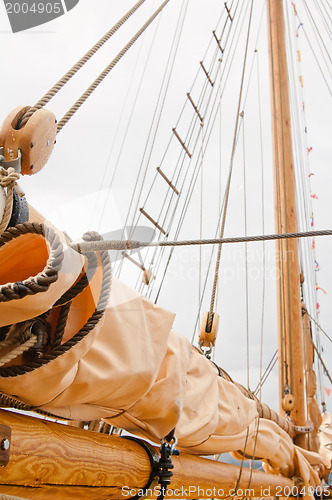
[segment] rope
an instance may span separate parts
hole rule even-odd
[[[30,339],[29,339],[24,343],[3,357],[0,357],[0,367],[1,367],[7,364],[12,361],[16,358],[21,355],[35,345],[37,340],[37,336],[36,335],[32,335]]]
[[[71,301],[88,286],[94,275],[96,271],[98,263],[97,256],[93,253],[87,254],[88,263],[88,267],[86,271],[79,281],[72,286],[64,295],[57,300],[53,307],[61,306]]]
[[[23,498],[22,497],[18,497],[5,494],[0,494],[0,500],[28,500]]]
[[[332,384],[332,380],[331,375],[330,375],[328,370],[316,346],[312,340],[312,344],[317,355],[325,371],[326,375],[328,378],[331,384]]]
[[[261,390],[268,377],[272,371],[275,365],[278,360],[278,351],[275,351],[275,352],[263,375],[260,375],[260,380],[255,389],[253,393],[254,394],[256,394],[259,390],[260,392],[260,400],[261,398]]]
[[[101,262],[103,269],[103,277],[101,290],[98,302],[94,312],[87,322],[72,338],[63,344],[61,342],[71,303],[69,302],[62,307],[52,347],[49,353],[42,357],[40,357],[29,363],[21,366],[12,366],[4,368],[0,368],[0,377],[12,377],[24,374],[32,371],[55,359],[69,350],[86,337],[97,325],[103,317],[110,296],[112,279],[112,266],[107,252],[101,252]],[[91,232],[84,235],[83,238],[96,241],[100,236],[96,233]]]
[[[159,14],[170,0],[165,0],[161,5],[152,15],[148,20],[132,38],[105,69],[99,76],[91,85],[81,96],[59,122],[57,128],[58,133],[92,93],[99,85],[125,54],[143,33],[152,22]]]
[[[57,93],[84,65],[105,43],[131,16],[146,0],[140,0],[105,34],[72,68],[38,101],[38,102],[25,113],[20,123],[20,128],[22,128],[27,122],[34,112],[46,105]]]
[[[12,213],[13,205],[13,191],[15,187],[16,183],[20,176],[19,174],[15,172],[14,168],[11,167],[7,169],[0,167],[0,186],[6,189],[6,194],[5,207],[0,225],[0,235],[6,230],[10,221]]]
[[[318,231],[313,231],[290,233],[284,233],[264,235],[224,238],[205,239],[174,241],[163,241],[150,243],[128,240],[122,240],[98,241],[75,243],[71,243],[70,247],[79,253],[86,253],[98,251],[119,250],[132,250],[144,247],[165,247],[169,246],[173,247],[180,246],[188,246],[201,245],[239,243],[265,241],[298,238],[302,238],[324,236],[332,236],[332,230],[316,230]]]
[[[33,320],[29,320],[25,322],[12,325],[9,330],[7,334],[7,339],[0,342],[0,349],[2,349],[6,347],[14,345],[20,341],[26,340],[28,340],[24,338],[26,335],[31,325],[34,321],[34,318]]]
[[[234,136],[233,141],[230,169],[229,175],[227,183],[225,201],[221,227],[220,238],[223,238],[225,228],[228,205],[232,174],[236,143],[237,134],[242,96],[243,91],[247,57],[248,53],[249,41],[251,26],[253,7],[253,0],[251,4],[250,14],[246,41],[245,54],[244,58],[239,97]],[[220,243],[218,250],[215,272],[212,290],[210,306],[207,322],[207,330],[210,331],[212,327],[213,315],[217,286],[219,275],[220,261],[221,257],[222,243]]]
[[[47,291],[52,283],[58,280],[58,273],[61,268],[64,256],[63,247],[58,235],[50,227],[35,223],[24,223],[8,229],[0,236],[0,248],[12,240],[24,234],[38,234],[46,238],[50,246],[50,255],[44,269],[34,277],[30,277],[21,282],[10,283],[0,286],[0,302],[6,302],[20,299],[27,295],[33,295],[38,293]]]
[[[332,342],[332,338],[326,333],[315,319],[307,312],[308,315],[315,324],[322,332],[328,339],[331,343]]]

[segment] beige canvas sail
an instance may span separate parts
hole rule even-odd
[[[68,419],[91,420],[102,418],[117,426],[157,442],[175,427],[179,448],[195,454],[209,454],[240,451],[246,455],[264,459],[267,467],[276,474],[302,477],[306,485],[317,486],[323,462],[318,454],[305,451],[293,445],[291,437],[273,422],[258,417],[256,402],[245,397],[235,385],[219,375],[216,366],[190,345],[186,338],[172,330],[174,315],[149,301],[119,281],[113,279],[108,304],[100,318],[92,324],[88,317],[95,308],[104,283],[101,274],[101,258],[89,285],[71,303],[62,342],[65,351],[48,361],[46,353],[41,355],[46,361],[38,366],[25,372],[24,359],[19,358],[0,369],[0,389],[3,393],[15,396],[28,405]],[[83,263],[81,255],[71,252],[61,234],[63,261],[57,280],[46,291],[0,303],[1,325],[7,325],[43,313],[60,299],[80,275]],[[36,261],[35,244],[28,244],[28,235],[21,240],[24,245],[24,277],[38,275],[49,261],[45,257],[45,248],[50,254],[50,246],[44,240],[43,257]],[[5,266],[13,271],[13,280],[8,269],[5,277],[9,283],[24,278],[14,270],[23,263],[20,251],[11,251],[14,246],[13,239],[1,244],[0,253],[1,270]],[[83,329],[85,333],[76,343],[70,344]],[[15,363],[19,365],[20,372],[15,374]],[[53,307],[50,315],[55,314],[57,307]]]

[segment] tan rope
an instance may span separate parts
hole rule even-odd
[[[0,186],[6,189],[6,194],[5,207],[1,222],[0,223],[0,235],[4,232],[8,226],[9,222],[11,218],[13,205],[13,191],[17,181],[21,175],[15,172],[14,168],[11,167],[7,169],[0,167]]]
[[[132,38],[105,69],[99,76],[91,85],[82,95],[70,109],[59,122],[57,128],[58,133],[92,93],[104,79],[125,54],[143,33],[147,28],[163,9],[170,0],[165,0],[161,5],[152,15],[148,20]]]
[[[14,345],[20,341],[26,340],[28,340],[24,338],[27,334],[29,332],[29,328],[34,321],[34,319],[26,322],[15,324],[11,327],[7,335],[7,339],[4,340],[0,342],[0,349],[2,349],[6,347]]]
[[[312,339],[312,344],[315,351],[325,371],[326,375],[328,378],[331,384],[332,384],[332,378],[322,358],[322,357]]]
[[[253,8],[253,0],[251,3],[250,14],[247,33],[245,52],[243,66],[237,112],[235,128],[232,149],[229,174],[227,182],[225,200],[220,233],[220,238],[223,238],[224,234],[230,191],[234,160],[236,145],[238,126],[240,115],[240,109],[244,85],[244,81],[245,75],[251,29]],[[212,289],[210,305],[207,322],[207,330],[210,331],[212,327],[213,317],[213,313],[215,302],[218,281],[222,247],[222,242],[219,245],[217,256],[215,271]]]
[[[34,106],[29,109],[20,122],[20,128],[25,125],[34,112],[46,105],[57,93],[78,71],[106,42],[131,16],[146,0],[139,0],[106,34],[71,68]]]
[[[18,497],[5,494],[0,494],[0,500],[28,500],[23,498],[22,497]]]
[[[35,345],[37,341],[37,337],[36,335],[32,335],[30,339],[29,339],[21,345],[16,348],[3,357],[0,357],[0,367],[1,367],[7,364],[12,361]]]

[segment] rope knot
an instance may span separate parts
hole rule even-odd
[[[16,172],[14,168],[10,167],[9,166],[8,170],[3,167],[0,167],[0,185],[5,188],[13,188],[18,180],[20,176],[20,174]]]

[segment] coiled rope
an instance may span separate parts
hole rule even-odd
[[[66,352],[88,335],[97,325],[102,319],[110,297],[112,280],[112,268],[108,252],[102,251],[100,255],[103,272],[102,284],[99,299],[94,312],[83,327],[70,339],[66,342],[62,344],[63,335],[71,305],[71,302],[68,302],[61,307],[59,318],[51,349],[45,356],[42,356],[22,366],[13,366],[0,368],[0,377],[12,377],[30,372],[50,362]],[[82,237],[88,241],[97,241],[102,238],[97,233],[89,232]],[[0,396],[0,402],[3,406],[2,399]]]
[[[26,234],[38,234],[46,238],[50,246],[50,255],[45,267],[42,272],[38,273],[35,277],[30,277],[21,282],[9,283],[0,286],[0,302],[6,302],[20,299],[27,295],[32,295],[49,290],[50,285],[58,279],[58,273],[61,268],[64,257],[63,250],[63,246],[57,234],[51,227],[35,223],[24,223],[7,229],[0,237],[0,248],[12,240]]]
[[[8,226],[9,222],[11,218],[13,206],[13,192],[15,188],[16,183],[20,176],[12,167],[5,169],[4,167],[0,167],[0,186],[6,189],[5,207],[2,218],[0,224],[0,235],[5,231]]]

